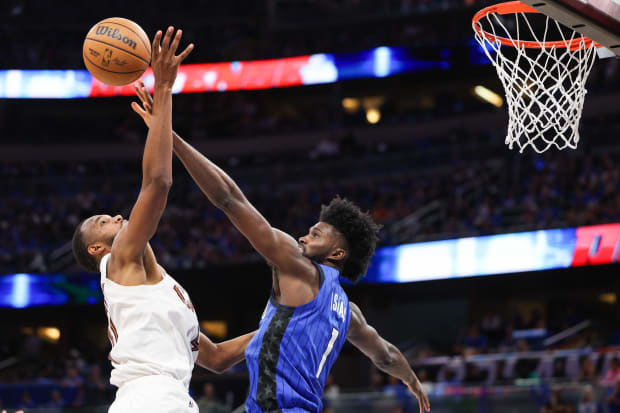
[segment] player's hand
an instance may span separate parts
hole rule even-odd
[[[134,101],[131,104],[132,109],[142,118],[146,125],[146,126],[150,128],[150,124],[153,104],[153,99],[151,95],[147,89],[142,81],[139,81],[133,85],[137,95],[141,101],[141,105]]]
[[[424,391],[419,380],[418,380],[416,376],[414,383],[405,383],[412,392],[416,397],[418,399],[418,403],[420,407],[420,413],[424,413],[424,411],[430,412],[430,403],[428,397]]]
[[[190,53],[193,49],[194,45],[190,44],[179,55],[175,56],[178,47],[182,36],[182,30],[177,30],[173,38],[174,29],[171,25],[167,30],[162,41],[162,31],[157,32],[153,40],[152,48],[151,65],[155,79],[155,84],[171,88],[176,78],[179,65]]]

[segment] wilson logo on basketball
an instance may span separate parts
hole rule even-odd
[[[123,36],[119,29],[103,25],[101,25],[96,28],[96,35],[105,36],[121,41],[130,47],[135,50],[137,43],[133,40],[127,36]]]

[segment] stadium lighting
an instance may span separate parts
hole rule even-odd
[[[60,338],[61,334],[59,329],[55,327],[41,327],[38,329],[38,333],[41,338],[53,343],[56,343]]]
[[[487,102],[499,108],[503,105],[503,100],[501,96],[489,89],[480,85],[476,85],[473,90],[475,95]]]
[[[355,98],[343,98],[342,101],[342,106],[345,111],[350,114],[353,114],[358,111],[361,105],[361,103],[359,99]]]
[[[367,121],[371,124],[375,124],[379,122],[381,118],[381,113],[379,109],[373,108],[369,108],[366,113],[366,117]]]

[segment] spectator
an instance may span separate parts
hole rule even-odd
[[[481,369],[477,364],[473,363],[474,364],[468,364],[466,370],[465,382],[470,384],[474,383],[478,384],[482,383],[486,380],[487,376],[487,372]]]
[[[386,395],[388,395],[397,399],[400,406],[404,411],[409,411],[412,406],[412,400],[408,388],[397,378],[392,376],[388,376],[388,384],[384,387],[383,392]]]
[[[613,390],[611,394],[607,399],[608,413],[620,413],[620,379],[615,384]]]
[[[433,387],[433,383],[429,380],[428,373],[426,369],[420,369],[417,373],[418,378],[422,386],[422,387],[427,395],[432,392]]]
[[[69,394],[64,394],[69,399],[65,401],[70,404],[74,407],[79,407],[83,405],[85,397],[84,390],[84,380],[80,375],[77,367],[69,367],[65,376],[61,381],[61,385],[67,389]]]
[[[516,350],[517,346],[517,339],[515,339],[513,335],[514,331],[514,326],[510,323],[505,329],[504,337],[499,345],[499,350],[502,352],[512,352]]]
[[[215,386],[211,382],[206,382],[203,387],[203,394],[197,401],[200,412],[213,413],[226,413],[229,409],[217,398],[215,390]]]
[[[372,371],[370,378],[371,378],[371,391],[383,391],[384,381],[384,376],[378,371],[373,368]]]
[[[61,383],[63,387],[74,388],[80,388],[84,385],[84,381],[80,375],[78,369],[75,367],[68,367],[66,376],[62,379]]]
[[[541,413],[572,413],[574,409],[569,405],[565,403],[561,400],[561,394],[559,390],[555,390],[557,391],[553,391],[547,404],[541,409]]]
[[[22,395],[21,400],[19,404],[19,407],[23,409],[26,408],[31,408],[36,407],[36,405],[31,396],[29,392],[26,391],[22,393]]]
[[[579,375],[579,381],[594,382],[596,381],[596,373],[594,365],[592,361],[588,356],[582,360]]]
[[[44,411],[47,413],[62,413],[62,408],[65,404],[61,394],[56,388],[50,394],[50,401],[46,404],[47,409]]]
[[[471,326],[468,333],[464,340],[464,354],[478,354],[483,353],[487,346],[487,338],[481,335],[479,329],[475,326]]]
[[[85,382],[84,389],[85,387],[85,404],[89,406],[96,406],[104,404],[108,401],[107,393],[107,387],[104,380],[101,375],[101,370],[99,366],[95,365],[90,368],[89,375]]]
[[[615,385],[620,377],[620,360],[614,357],[611,361],[609,369],[601,380],[601,384],[611,386]]]
[[[577,413],[597,413],[599,409],[597,404],[594,398],[593,391],[591,386],[587,386],[583,393],[580,401],[577,408]]]
[[[333,375],[329,374],[327,378],[324,392],[324,396],[328,398],[332,398],[337,397],[340,393],[340,388],[338,384],[336,384],[333,378]]]

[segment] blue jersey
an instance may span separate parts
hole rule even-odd
[[[296,307],[285,306],[278,303],[272,294],[260,323],[260,327],[245,351],[246,362],[249,370],[250,385],[249,394],[245,407],[247,413],[274,412],[322,412],[322,397],[326,379],[346,339],[350,318],[349,301],[339,282],[339,271],[331,267],[314,263],[319,270],[320,278],[320,288],[316,297],[309,303]]]

